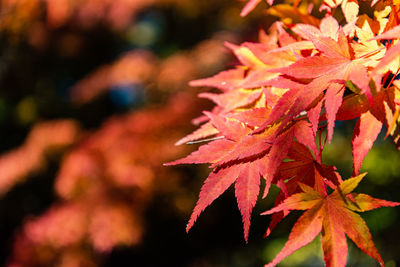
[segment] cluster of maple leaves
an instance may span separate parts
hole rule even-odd
[[[203,143],[198,149],[186,157],[165,165],[210,163],[212,171],[202,186],[198,201],[187,225],[188,232],[202,211],[233,184],[238,205],[243,219],[244,237],[247,242],[252,210],[260,193],[260,179],[264,179],[266,184],[262,196],[266,197],[272,183],[280,188],[274,207],[262,214],[273,214],[265,236],[292,210],[306,210],[294,226],[285,247],[268,266],[274,266],[291,253],[310,242],[321,232],[321,240],[326,266],[342,266],[346,265],[347,251],[346,235],[362,250],[383,265],[383,261],[374,245],[371,235],[363,219],[353,211],[361,212],[385,206],[396,206],[400,203],[376,199],[364,194],[352,193],[365,174],[359,174],[363,160],[384,126],[399,149],[399,139],[400,81],[396,79],[400,69],[400,8],[398,1],[372,1],[360,8],[358,1],[326,1],[319,3],[294,1],[293,5],[284,4],[270,7],[278,11],[292,9],[293,18],[274,23],[267,34],[261,30],[259,43],[246,42],[240,45],[226,44],[240,61],[240,65],[211,77],[191,82],[192,86],[212,87],[219,89],[220,93],[209,92],[201,93],[200,97],[212,100],[216,105],[211,111],[207,111],[194,121],[201,125],[198,130],[180,140],[175,144],[194,143]],[[323,164],[322,153],[326,141],[331,141],[336,120],[344,121],[358,119],[352,137],[353,169],[354,177],[343,180],[334,167]],[[249,13],[261,0],[250,0],[242,11],[242,15]],[[312,15],[318,9],[325,16],[321,19]],[[322,141],[322,134],[325,130],[326,138]],[[274,1],[267,1],[271,6]]]

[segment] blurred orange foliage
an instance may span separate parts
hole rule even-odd
[[[42,30],[59,28],[69,23],[82,28],[87,29],[98,23],[102,23],[109,26],[115,31],[120,31],[128,27],[137,14],[141,11],[152,6],[163,7],[167,7],[173,5],[183,10],[186,15],[197,14],[213,4],[213,1],[207,0],[200,1],[176,0],[0,0],[0,7],[2,19],[0,21],[0,29],[8,31],[15,34],[19,34],[29,31],[36,32],[39,28]]]
[[[60,198],[59,202],[53,205],[46,213],[39,217],[28,219],[16,240],[10,266],[52,266],[56,264],[63,266],[74,266],[62,264],[72,261],[79,266],[90,262],[89,266],[96,266],[96,253],[106,252],[119,245],[133,245],[139,243],[144,229],[142,214],[155,192],[173,186],[180,173],[165,169],[162,163],[187,153],[187,148],[170,146],[185,130],[185,121],[196,112],[195,96],[187,94],[181,94],[174,97],[166,106],[151,108],[122,116],[117,116],[109,120],[95,133],[82,133],[82,137],[67,153],[63,160],[55,182],[55,190]],[[63,132],[63,143],[71,138],[67,128],[60,129],[60,122],[47,123],[47,127],[57,127],[59,133]],[[173,127],[175,131],[165,136],[165,131]]]
[[[235,36],[224,33],[217,33],[213,38],[204,41],[195,46],[192,50],[176,53],[163,60],[159,59],[149,51],[143,50],[133,50],[112,63],[101,67],[76,84],[71,90],[71,97],[73,102],[81,104],[92,100],[97,96],[116,85],[137,84],[143,85],[147,88],[156,86],[157,90],[168,91],[176,91],[181,90],[187,86],[188,82],[196,77],[207,76],[222,68],[230,57],[222,43],[227,40],[235,40]]]
[[[112,86],[117,84],[148,83],[155,74],[158,68],[158,61],[154,55],[151,52],[142,50],[134,50],[126,54],[116,61],[111,64],[102,66],[87,77],[79,82],[72,88],[71,93],[72,102],[81,103],[88,102],[104,91],[110,89]]]
[[[51,122],[45,122],[37,124],[31,131],[26,140],[24,145],[5,154],[0,157],[0,194],[7,192],[10,188],[30,174],[42,168],[46,161],[46,153],[50,152],[55,149],[73,144],[77,140],[78,134],[78,127],[77,123],[71,120],[58,120]]]
[[[14,32],[20,32],[32,22],[36,22],[41,21],[43,16],[45,16],[47,27],[52,28],[60,27],[71,21],[85,28],[92,26],[97,22],[102,21],[108,24],[115,29],[121,29],[127,26],[130,22],[132,18],[138,11],[155,3],[155,0],[119,0],[117,1],[111,0],[35,0],[2,0],[0,5],[3,12],[2,28],[6,28]]]

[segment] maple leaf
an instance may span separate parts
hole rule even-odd
[[[301,120],[293,123],[281,132],[277,132],[279,124],[269,128],[261,134],[249,135],[252,129],[235,119],[227,118],[208,112],[204,112],[208,117],[223,139],[214,140],[202,146],[196,151],[184,158],[164,165],[211,163],[214,169],[206,180],[201,190],[199,198],[187,226],[187,231],[191,228],[199,215],[208,206],[235,182],[235,193],[240,211],[242,215],[244,228],[244,237],[247,242],[251,213],[259,194],[260,178],[263,177],[267,181],[264,193],[266,197],[276,171],[286,156],[293,142],[293,138],[310,148],[318,158],[319,153],[315,144],[311,126],[308,122]],[[242,120],[255,113],[248,111],[242,115],[237,117]],[[256,113],[268,116],[269,113],[262,109],[255,109]]]
[[[295,116],[301,111],[310,105],[316,98],[321,93],[326,90],[325,96],[325,105],[328,123],[328,141],[332,140],[334,124],[338,110],[342,102],[345,87],[343,82],[350,79],[360,87],[362,92],[372,101],[372,94],[369,87],[369,73],[364,65],[368,60],[364,58],[354,58],[353,52],[343,31],[332,17],[327,17],[321,23],[321,31],[313,26],[301,24],[296,25],[293,30],[304,38],[311,40],[319,54],[313,56],[302,58],[298,60],[290,66],[271,70],[286,75],[299,79],[315,79],[298,91],[308,94],[307,99],[299,93],[290,99],[296,106],[295,112],[289,112],[288,115]],[[320,111],[320,105],[317,109],[313,109],[313,113],[311,120],[316,130],[318,121],[318,111]],[[283,109],[279,113],[284,114]],[[327,30],[332,28],[337,30]],[[264,126],[268,125],[267,121]],[[286,103],[288,98],[286,97]],[[312,94],[307,93],[312,92]]]
[[[389,70],[393,70],[394,73],[398,72],[400,65],[399,60],[400,62],[400,42],[396,43],[386,51],[385,55],[373,71],[376,74],[380,74],[384,73]],[[400,30],[396,29],[397,31],[394,32],[393,35],[398,34],[397,38],[400,38],[400,33],[398,33]]]
[[[275,205],[278,205],[291,195],[299,192],[298,182],[301,182],[310,186],[314,186],[322,189],[324,187],[324,183],[333,189],[343,181],[340,176],[336,171],[336,167],[318,163],[310,152],[310,150],[304,145],[296,141],[294,141],[288,152],[287,157],[288,161],[281,163],[272,182],[278,186],[281,190],[275,201]],[[284,212],[276,213],[272,215],[271,221],[264,236],[267,237],[283,218],[289,214],[289,210]]]
[[[395,113],[395,87],[390,87],[375,94],[372,98],[372,105],[365,95],[358,95],[356,94],[347,96],[340,108],[338,109],[337,118],[339,120],[349,120],[359,118],[354,129],[352,141],[353,167],[353,174],[357,175],[361,167],[363,160],[373,145],[378,136],[384,124],[388,129],[387,134],[388,136],[392,130],[391,126]]]
[[[227,115],[228,117],[237,119],[239,121],[251,127],[258,127],[263,124],[263,123],[270,113],[270,109],[266,108],[254,108],[254,109],[228,114]]]
[[[206,78],[192,81],[188,84],[191,86],[203,86],[214,87],[219,89],[223,91],[229,91],[238,88],[243,79],[245,74],[245,70],[242,68],[235,68],[237,69],[226,70],[228,71],[223,71],[209,78]]]
[[[248,233],[250,225],[250,219],[251,213],[257,199],[259,191],[260,176],[265,174],[265,163],[266,157],[262,157],[247,163],[233,165],[225,168],[218,168],[212,172],[206,180],[201,190],[198,201],[192,213],[186,229],[188,231],[193,225],[200,213],[225,191],[236,181],[235,189],[235,193],[240,211],[242,215],[244,226],[244,236],[247,243]]]
[[[203,124],[199,128],[192,133],[179,140],[175,143],[175,145],[179,145],[197,140],[199,139],[208,137],[214,135],[218,133],[218,130],[213,126],[211,122],[207,122]]]
[[[201,212],[225,191],[231,185],[236,182],[235,189],[235,193],[242,216],[244,227],[244,237],[247,242],[250,223],[251,212],[256,202],[259,191],[260,177],[266,175],[266,169],[265,169],[267,158],[265,152],[271,145],[266,142],[268,139],[266,135],[249,136],[251,129],[245,126],[237,120],[229,120],[211,113],[206,113],[210,120],[219,132],[225,138],[220,140],[216,140],[202,146],[196,151],[184,158],[164,165],[171,165],[191,163],[212,163],[215,168],[206,180],[201,190],[199,198],[187,226],[187,232],[191,228]],[[274,136],[274,132],[270,131],[267,135]]]
[[[266,121],[258,128],[253,132],[257,134],[265,130],[271,124],[280,121],[282,126],[283,127],[297,116],[303,111],[309,109],[312,104],[330,84],[331,76],[324,75],[313,80],[308,84],[304,85],[299,83],[292,82],[292,85],[288,85],[290,88],[279,100],[272,110],[270,115]],[[314,129],[317,127],[313,125]]]
[[[246,106],[254,102],[259,99],[262,93],[261,88],[252,90],[248,89],[244,89],[240,88],[240,89],[230,91],[222,94],[204,93],[200,93],[199,96],[200,97],[209,99],[216,103],[218,106],[222,107],[225,112],[228,112],[238,108]]]
[[[314,47],[311,41],[306,41],[296,42],[283,28],[281,24],[276,24],[270,34],[264,38],[272,40],[277,36],[275,42],[259,43],[255,43],[245,42],[239,46],[230,43],[226,43],[226,47],[230,48],[243,66],[237,68],[222,72],[212,77],[193,81],[189,84],[195,86],[211,86],[219,89],[224,93],[220,94],[210,93],[207,92],[199,94],[200,97],[207,98],[216,103],[220,109],[220,113],[234,112],[239,109],[249,109],[259,107],[272,107],[277,100],[282,94],[282,90],[286,90],[288,87],[286,83],[268,82],[278,76],[278,73],[271,72],[270,70],[282,67],[286,67],[296,61],[296,55],[302,51],[313,49]],[[279,47],[276,42],[278,42],[284,46]]]
[[[353,147],[353,166],[354,174],[358,174],[361,167],[362,162],[365,157],[370,149],[371,149],[373,144],[381,130],[382,126],[381,122],[369,112],[367,112],[362,114],[360,118],[355,127],[354,132],[352,143]]]
[[[372,237],[366,224],[362,218],[352,211],[357,211],[361,212],[387,206],[395,206],[400,205],[400,203],[376,199],[364,194],[350,194],[366,174],[362,174],[344,181],[329,195],[322,194],[311,187],[301,183],[298,184],[303,192],[295,194],[287,198],[279,205],[263,213],[264,214],[270,214],[282,211],[299,210],[307,210],[298,220],[294,226],[289,236],[289,239],[281,251],[272,262],[265,266],[274,266],[287,256],[309,243],[321,232],[321,241],[324,255],[324,259],[326,266],[345,266],[347,256],[347,246],[345,234],[365,253],[375,259],[382,265],[384,264],[372,240]]]
[[[395,27],[378,36],[374,37],[373,40],[389,39],[393,39],[400,38],[400,25],[399,25]]]
[[[274,170],[277,168],[285,156],[293,138],[293,130],[281,135],[272,146],[271,151],[268,155],[264,153],[259,156],[254,157],[243,160],[235,164],[222,165],[222,167],[216,167],[206,180],[203,185],[197,202],[187,226],[187,232],[192,227],[200,213],[225,191],[235,182],[235,195],[237,199],[238,205],[242,215],[244,227],[244,237],[247,243],[251,213],[257,199],[259,193],[260,177],[264,177],[266,180],[265,196],[271,184]],[[206,146],[202,146],[199,150],[193,153],[186,158],[172,163],[172,164],[193,163],[199,158],[207,160],[212,151]],[[214,141],[213,147],[216,142],[223,142],[222,141]]]

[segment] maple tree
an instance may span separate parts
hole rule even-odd
[[[400,6],[398,1],[369,1],[367,6],[356,1],[295,1],[291,4],[275,4],[270,0],[267,12],[283,19],[274,23],[267,33],[260,31],[259,43],[247,42],[237,45],[226,43],[239,61],[239,65],[209,78],[192,81],[191,86],[212,87],[219,89],[221,93],[203,92],[198,96],[212,100],[217,105],[210,111],[205,111],[195,122],[203,123],[197,130],[178,141],[176,145],[208,142],[186,157],[164,165],[211,163],[212,171],[202,186],[198,200],[185,230],[190,230],[200,214],[233,184],[238,205],[243,221],[244,237],[247,243],[252,211],[257,201],[260,190],[260,178],[265,180],[264,198],[268,196],[269,188],[273,184],[280,188],[274,208],[262,214],[273,214],[265,236],[292,210],[306,210],[294,226],[285,247],[268,266],[274,266],[291,253],[312,241],[320,232],[325,264],[329,266],[342,266],[346,265],[347,249],[345,234],[364,252],[384,265],[365,223],[354,211],[360,212],[387,206],[396,206],[400,203],[376,199],[364,194],[351,193],[365,175],[359,173],[364,159],[383,127],[400,150],[400,84],[398,78],[400,67]],[[357,119],[352,139],[353,177],[343,180],[334,166],[324,165],[322,156],[326,141],[332,141],[336,121],[345,121]],[[259,4],[262,0],[249,0],[240,14],[244,17]]]

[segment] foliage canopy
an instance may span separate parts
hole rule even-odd
[[[220,93],[205,92],[198,95],[214,102],[216,106],[197,120],[203,123],[198,130],[180,140],[176,144],[203,142],[210,141],[186,157],[165,165],[211,163],[212,172],[205,181],[187,227],[188,232],[202,211],[234,183],[237,202],[243,219],[244,237],[248,241],[251,214],[260,192],[260,179],[266,180],[263,197],[267,197],[272,183],[281,189],[275,201],[275,207],[262,214],[273,214],[266,235],[292,210],[307,210],[295,224],[284,248],[268,266],[274,266],[285,257],[313,240],[320,232],[325,264],[329,266],[342,266],[346,265],[347,249],[345,234],[364,252],[384,265],[365,223],[354,211],[360,212],[386,206],[396,206],[400,203],[376,199],[364,194],[351,193],[365,175],[359,173],[364,159],[384,126],[387,132],[400,150],[400,83],[398,79],[400,68],[400,5],[395,1],[368,1],[368,5],[354,1],[305,1],[273,5],[273,1],[267,1],[270,6],[266,11],[282,19],[273,24],[268,33],[261,31],[258,43],[247,42],[237,45],[226,43],[241,63],[235,68],[221,72],[213,77],[192,81],[190,85],[218,88]],[[334,166],[324,165],[322,155],[326,141],[331,142],[334,133],[335,121],[344,121],[357,119],[352,139],[353,171],[354,177],[343,180]],[[240,14],[246,16],[262,0],[250,0]],[[321,138],[326,130],[326,138]]]

